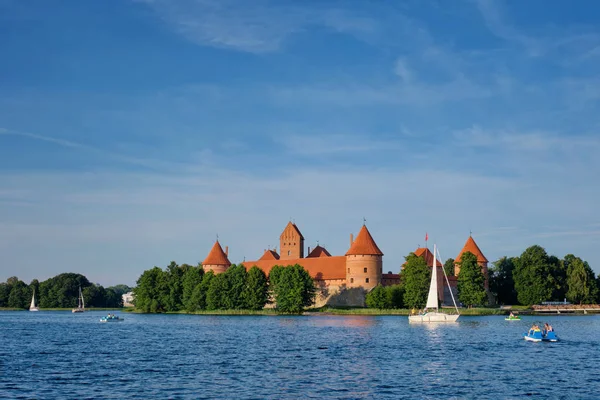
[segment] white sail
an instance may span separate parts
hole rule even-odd
[[[436,246],[434,243],[434,249],[433,256],[434,254],[430,286],[426,306],[425,308],[431,308],[438,309],[438,298],[437,275],[437,263],[436,250]]]
[[[35,292],[33,292],[32,298],[30,306],[30,308],[35,308]]]
[[[84,302],[84,298],[81,291],[81,288],[79,288],[80,292],[81,304],[81,308],[84,309],[85,307]]]

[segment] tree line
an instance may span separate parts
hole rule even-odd
[[[316,290],[313,279],[301,265],[274,266],[268,276],[259,268],[254,266],[248,270],[242,265],[231,265],[224,273],[216,274],[211,271],[205,272],[201,264],[194,266],[186,264],[179,265],[172,261],[164,270],[157,267],[144,271],[136,283],[134,305],[140,311],[152,313],[181,311],[192,312],[200,310],[260,310],[274,300],[276,309],[280,313],[301,313],[304,308],[314,304]]]
[[[488,270],[489,293],[497,304],[532,305],[547,301],[567,301],[578,304],[600,303],[600,276],[596,277],[588,263],[570,253],[562,259],[548,255],[543,247],[535,245],[528,248],[518,257],[502,257]],[[381,308],[423,308],[427,300],[431,276],[431,268],[427,266],[424,258],[411,253],[405,257],[405,263],[400,274],[400,285],[385,287],[378,286],[368,293],[366,300],[368,307]],[[485,277],[475,255],[466,251],[457,264],[461,267],[457,279],[458,301],[466,306],[487,305],[489,301],[488,293],[485,288]],[[454,275],[455,260],[450,258],[444,263],[443,267],[447,275]]]
[[[86,307],[118,308],[123,306],[121,295],[131,290],[127,285],[121,285],[105,288],[101,285],[92,283],[84,275],[73,273],[63,273],[41,282],[36,279],[32,280],[29,285],[16,277],[9,277],[5,283],[0,283],[0,307],[23,309],[29,309],[33,293],[35,290],[36,304],[41,308],[73,308],[77,306],[79,293],[79,287],[81,287]]]

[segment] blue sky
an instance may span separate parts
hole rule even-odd
[[[192,263],[204,260],[217,235],[230,249],[231,262],[258,258],[267,247],[278,246],[279,235],[290,218],[296,221],[311,248],[318,241],[333,254],[344,254],[349,246],[349,234],[359,232],[363,217],[384,255],[384,270],[398,272],[404,256],[424,242],[425,231],[438,245],[443,258],[456,257],[471,232],[488,259],[517,255],[535,243],[559,257],[572,253],[585,259],[600,273],[598,198],[600,99],[600,5],[593,1],[395,1],[202,1],[186,0],[24,1],[0,0],[0,219],[0,278],[44,279],[64,271],[80,272],[102,285],[133,284],[143,270],[173,261]]]

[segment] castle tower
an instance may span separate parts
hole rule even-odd
[[[296,225],[289,221],[287,225],[280,236],[280,260],[298,259],[304,257],[304,238]]]
[[[489,287],[488,274],[488,261],[472,237],[473,236],[469,236],[463,248],[458,255],[455,260],[455,275],[458,276],[460,269],[460,262],[462,255],[466,252],[470,252],[476,256],[478,264],[481,268],[485,278],[485,287],[486,291]]]
[[[351,241],[351,245],[346,254],[346,286],[350,288],[357,287],[362,287],[366,289],[371,289],[381,283],[382,273],[382,258],[383,254],[375,242],[365,225],[363,225],[355,240]]]
[[[228,258],[227,252],[224,252],[218,240],[217,240],[206,258],[202,263],[203,268],[205,272],[212,271],[216,274],[224,272],[228,269],[231,264]]]

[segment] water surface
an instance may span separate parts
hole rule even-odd
[[[523,317],[522,321],[506,321],[501,316],[463,317],[455,324],[410,324],[403,316],[221,316],[121,314],[126,320],[118,323],[99,323],[104,312],[69,313],[71,312],[0,312],[0,398],[51,398],[72,399],[95,398],[198,398],[259,399],[334,398],[514,398],[526,396],[553,398],[600,398],[600,316],[573,316]],[[550,321],[561,339],[559,343],[533,343],[524,341],[521,336],[533,322],[541,323]]]

